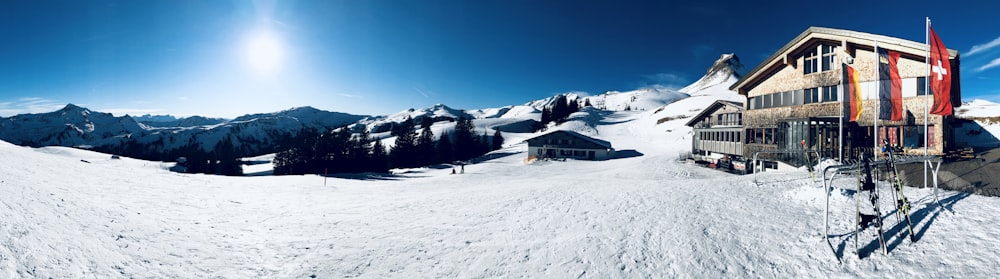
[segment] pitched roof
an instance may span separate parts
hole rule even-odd
[[[813,26],[808,28],[786,44],[746,74],[729,88],[737,92],[739,88],[745,86],[748,82],[757,79],[763,71],[779,61],[783,61],[782,57],[793,52],[806,45],[805,43],[812,39],[835,38],[858,45],[873,45],[875,41],[878,41],[880,46],[891,46],[897,48],[893,50],[904,52],[921,57],[926,55],[926,44],[898,38],[856,31],[840,29]],[[947,49],[952,58],[958,57],[958,51],[953,49]]]
[[[737,108],[741,111],[744,110],[743,103],[725,100],[717,100],[689,120],[685,125],[688,126],[694,126],[700,118],[701,119],[712,112],[723,106],[732,106]]]
[[[556,133],[565,133],[575,137],[583,139],[603,147],[610,149],[612,149],[612,146],[610,142],[586,136],[577,132],[568,130],[553,130],[525,140],[526,141],[537,138]]]

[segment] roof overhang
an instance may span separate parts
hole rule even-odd
[[[717,100],[689,120],[685,125],[691,127],[693,127],[700,119],[724,106],[730,106],[736,108],[741,111],[743,111],[743,103],[736,102],[723,100]]]
[[[729,88],[746,97],[748,90],[759,84],[765,79],[785,66],[796,66],[797,57],[810,47],[821,42],[827,42],[844,47],[847,53],[853,56],[857,49],[866,49],[873,50],[876,40],[880,46],[899,52],[902,56],[917,60],[922,59],[926,56],[927,48],[926,44],[898,38],[856,31],[821,27],[809,27],[746,74]],[[957,50],[948,49],[951,60],[957,58],[959,54]]]

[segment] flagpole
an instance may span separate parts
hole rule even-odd
[[[932,95],[929,90],[930,76],[931,71],[930,58],[930,52],[929,29],[931,23],[929,17],[926,17],[925,32],[925,37],[927,45],[927,49],[925,58],[925,62],[927,66],[927,71],[928,75],[925,78],[925,93],[924,97],[925,101],[924,127],[925,129],[924,155],[926,156],[929,154],[928,149],[928,143],[929,135],[928,131],[929,111],[929,101],[928,96]]]
[[[839,144],[838,151],[839,162],[843,165],[843,128],[844,108],[845,110],[844,102],[846,102],[845,89],[844,77],[843,72],[847,70],[844,68],[840,71],[842,71],[840,84],[839,89],[840,104],[841,104],[839,121],[838,144]],[[842,67],[846,67],[846,64],[842,63]]]
[[[925,57],[925,62],[927,66],[927,75],[925,78],[925,95],[923,96],[925,100],[924,129],[925,138],[924,147],[924,155],[929,156],[928,148],[929,138],[928,128],[929,114],[929,101],[928,97],[932,95],[929,89],[929,85],[931,76],[930,51],[931,47],[929,37],[929,29],[931,23],[929,17],[925,17],[925,41],[927,44],[927,49]],[[924,163],[924,188],[927,189],[927,178],[928,164]]]
[[[876,158],[878,150],[878,139],[879,133],[878,129],[879,109],[881,100],[880,83],[879,77],[880,71],[880,55],[878,51],[878,42],[879,41],[875,40],[874,48],[875,62],[876,68],[874,74],[875,95],[873,125],[874,129],[873,133],[874,143],[874,147],[872,156],[873,160]]]

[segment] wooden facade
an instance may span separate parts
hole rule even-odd
[[[925,143],[930,154],[939,155],[949,148],[953,141],[949,118],[931,114],[927,118],[929,141],[924,143],[924,117],[927,106],[933,102],[933,96],[925,91],[924,85],[929,69],[925,62],[926,44],[901,39],[854,31],[826,28],[810,27],[752,70],[730,88],[747,97],[743,119],[746,142],[743,154],[748,157],[757,151],[772,150],[802,150],[817,151],[825,158],[838,158],[840,153],[842,96],[841,79],[842,63],[848,62],[859,74],[863,103],[863,112],[858,122],[844,123],[843,135],[845,159],[851,159],[861,153],[872,153],[875,145],[874,131],[877,84],[875,46],[900,53],[898,68],[901,79],[904,117],[902,121],[878,121],[879,139],[887,139],[891,145],[901,146],[906,153],[923,154]],[[949,50],[952,73],[952,105],[960,107],[959,56],[957,51]]]
[[[742,118],[744,109],[742,103],[720,100],[712,104],[685,124],[693,128],[692,149],[692,154],[706,158],[718,159],[724,156],[744,156],[744,132],[742,124]]]

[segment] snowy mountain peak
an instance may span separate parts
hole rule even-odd
[[[712,67],[707,70],[706,76],[711,76],[716,74],[731,75],[736,76],[737,78],[741,77],[741,73],[744,69],[744,65],[741,64],[738,56],[733,53],[723,54],[714,62]]]
[[[740,78],[744,67],[740,62],[739,57],[732,53],[721,55],[706,72],[706,74],[697,81],[679,91],[694,95],[698,92],[720,84],[726,83],[731,84]]]
[[[80,114],[85,116],[90,114],[91,112],[89,109],[82,107],[76,105],[69,102],[66,106],[56,112],[63,115],[70,114]]]

